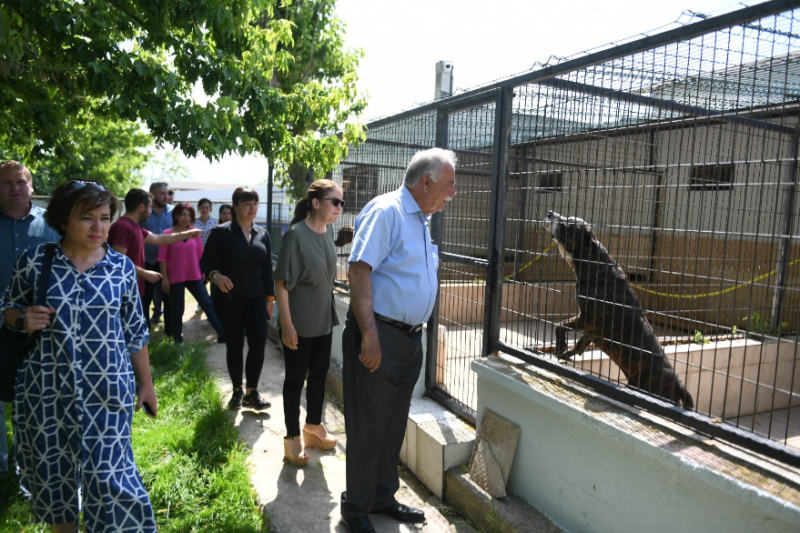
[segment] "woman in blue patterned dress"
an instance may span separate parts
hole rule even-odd
[[[51,525],[52,532],[75,532],[81,509],[87,532],[156,532],[156,526],[150,501],[136,467],[131,446],[131,424],[133,413],[146,402],[155,416],[157,405],[150,372],[148,348],[149,332],[140,304],[135,270],[131,261],[104,244],[112,218],[118,211],[118,201],[99,184],[87,181],[70,181],[54,190],[45,218],[63,237],[55,250],[45,306],[33,306],[45,245],[30,248],[18,258],[9,289],[0,304],[7,324],[31,332],[40,331],[34,350],[24,359],[17,376],[13,414],[15,455],[22,489],[29,497],[36,518]],[[138,398],[134,376],[139,380]]]

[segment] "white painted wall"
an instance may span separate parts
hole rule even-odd
[[[667,432],[642,435],[635,430],[642,424],[633,411],[589,394],[583,396],[557,380],[537,379],[536,374],[514,370],[505,361],[493,357],[473,362],[471,367],[478,375],[478,421],[486,407],[521,427],[522,432],[507,486],[551,518],[566,531],[574,533],[650,533],[703,532],[748,533],[759,531],[795,533],[800,530],[800,501],[781,500],[755,486],[740,482],[691,459],[696,450],[692,439]],[[724,457],[717,460],[719,467],[729,464]]]

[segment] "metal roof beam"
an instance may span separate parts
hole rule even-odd
[[[585,84],[563,79],[550,78],[543,80],[536,81],[537,84],[563,90],[589,94],[615,100],[651,107],[682,114],[705,118],[716,118],[727,122],[736,123],[791,135],[795,133],[796,128],[739,115],[734,112],[730,113],[715,111],[695,106],[690,106],[673,101],[656,98]]]

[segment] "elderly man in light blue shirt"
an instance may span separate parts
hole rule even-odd
[[[9,286],[14,265],[18,256],[29,247],[48,242],[60,241],[60,235],[44,221],[44,211],[30,202],[33,191],[32,177],[28,168],[17,161],[6,161],[0,164],[0,294]],[[5,415],[5,404],[0,401],[0,473],[7,469],[8,454]]]
[[[403,188],[377,197],[367,204],[356,219],[349,273],[351,300],[342,340],[344,359],[343,371],[346,430],[348,437],[347,490],[342,496],[341,513],[350,532],[367,533],[374,531],[366,513],[385,514],[399,521],[417,523],[426,521],[423,512],[398,503],[394,496],[399,487],[397,466],[406,426],[412,390],[419,376],[422,364],[421,326],[431,317],[438,287],[438,250],[432,242],[429,227],[430,215],[443,210],[447,202],[455,197],[455,155],[452,151],[436,148],[416,153],[408,165]]]

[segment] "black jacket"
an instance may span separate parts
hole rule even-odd
[[[271,243],[269,235],[265,229],[254,224],[251,230],[251,240],[248,244],[241,228],[235,219],[211,229],[200,263],[201,270],[207,275],[216,270],[230,278],[234,286],[230,294],[234,299],[242,300],[275,295],[272,273],[272,264]]]

